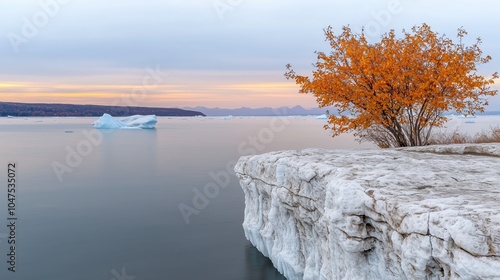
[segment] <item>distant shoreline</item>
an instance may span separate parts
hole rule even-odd
[[[131,106],[115,106],[93,105],[59,104],[37,103],[0,102],[0,116],[5,117],[9,116],[16,117],[93,117],[102,116],[105,112],[115,116],[146,115],[167,116],[177,116],[181,117],[194,116],[206,116],[202,112],[191,110],[187,110],[176,108],[143,107]]]
[[[106,113],[119,117],[123,116],[138,115],[151,115],[173,117],[183,117],[206,116],[216,117],[231,116],[237,117],[248,116],[317,116],[325,114],[328,108],[332,113],[335,109],[331,107],[325,108],[318,108],[306,109],[300,106],[271,108],[270,107],[258,108],[248,108],[244,107],[235,109],[213,108],[201,107],[187,108],[172,108],[150,107],[128,106],[85,105],[69,104],[47,103],[0,102],[0,117],[6,117],[10,116],[15,117],[98,117]],[[489,116],[500,115],[500,111],[488,111],[481,113],[476,113],[475,116]],[[457,113],[451,112],[446,112],[444,116],[458,115]]]

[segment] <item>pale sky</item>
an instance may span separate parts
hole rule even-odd
[[[315,0],[305,1],[283,0],[186,0],[182,1],[160,0],[21,0],[13,1],[1,0],[0,5],[0,101],[35,102],[176,107],[199,106],[234,108],[238,107],[293,106],[316,107],[315,97],[298,94],[298,86],[284,78],[285,65],[290,62],[299,74],[309,75],[316,58],[314,51],[329,51],[324,41],[323,29],[331,24],[337,32],[345,24],[357,31],[364,25],[371,40],[376,40],[391,29],[398,31],[426,22],[435,31],[455,38],[457,28],[462,26],[468,31],[471,42],[477,37],[482,37],[484,54],[492,55],[493,60],[479,69],[479,73],[488,77],[496,71],[500,71],[500,37],[499,26],[500,1],[357,0]],[[490,99],[490,110],[500,110],[500,95]],[[500,80],[494,87],[499,89]]]

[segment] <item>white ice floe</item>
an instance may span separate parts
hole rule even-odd
[[[328,119],[328,116],[326,114],[322,114],[322,115],[317,116],[314,118],[319,119]]]
[[[377,150],[321,150],[285,151],[241,158],[235,168],[245,195],[245,213],[243,226],[246,236],[262,253],[270,258],[277,269],[289,279],[321,280],[334,279],[500,279],[500,144],[431,146],[418,148]]]
[[[93,127],[101,129],[149,129],[154,128],[157,122],[157,117],[154,115],[136,115],[128,117],[121,118],[119,119],[115,118],[108,114],[103,114],[103,116],[93,123]]]

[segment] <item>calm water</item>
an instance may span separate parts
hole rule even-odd
[[[96,280],[125,279],[145,280],[152,279],[239,279],[250,280],[284,279],[262,255],[245,239],[242,227],[244,203],[243,193],[233,172],[227,172],[241,155],[286,149],[321,148],[355,148],[372,147],[368,144],[360,145],[350,136],[332,139],[322,127],[326,121],[307,117],[287,118],[234,118],[227,120],[216,118],[160,118],[155,130],[93,130],[89,124],[96,118],[1,118],[0,124],[0,279]],[[7,164],[10,160],[17,163],[16,222],[16,273],[7,271]],[[197,212],[184,219],[178,205],[184,205]],[[198,208],[193,205],[193,198],[204,190],[207,185],[209,197],[196,200]],[[55,161],[59,171],[60,181],[53,167]],[[92,143],[85,134],[91,134],[90,139],[99,140]],[[225,188],[215,187],[217,182]],[[96,137],[100,132],[103,139]]]

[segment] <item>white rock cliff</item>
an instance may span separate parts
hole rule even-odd
[[[258,250],[270,258],[277,269],[289,279],[500,279],[500,144],[460,145],[426,147],[394,150],[379,150],[337,151],[312,149],[300,151],[285,151],[241,158],[235,168],[245,195],[245,216],[243,225],[246,236]]]

